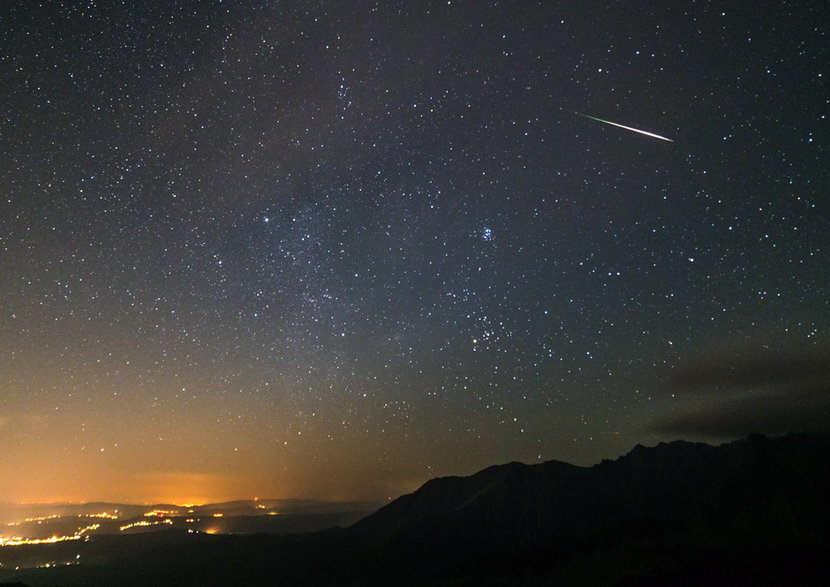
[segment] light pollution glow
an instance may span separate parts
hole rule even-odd
[[[316,451],[317,458],[305,463],[300,453],[282,445],[278,449],[258,447],[255,441],[237,442],[238,450],[229,451],[185,424],[180,427],[182,434],[175,453],[132,446],[125,442],[108,450],[70,451],[61,446],[60,430],[45,429],[39,442],[21,442],[13,460],[8,452],[0,455],[0,494],[6,502],[35,503],[87,502],[205,504],[259,496],[271,498],[303,498],[342,501],[357,499],[377,500],[414,490],[422,480],[414,474],[368,488],[362,480],[378,474],[360,460],[359,446],[325,444]]]

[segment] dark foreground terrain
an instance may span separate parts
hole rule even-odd
[[[259,584],[302,585],[701,585],[830,585],[830,443],[825,435],[793,434],[777,438],[756,436],[719,447],[677,441],[652,448],[637,447],[627,455],[586,469],[555,461],[531,466],[514,463],[491,467],[467,478],[436,478],[348,528],[296,535],[207,536],[173,530],[142,535],[93,537],[97,555],[73,565],[36,569],[0,570],[0,581],[39,585],[236,585]]]

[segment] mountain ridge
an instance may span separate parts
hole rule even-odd
[[[352,526],[355,531],[417,542],[426,538],[422,534],[438,532],[447,539],[462,532],[452,529],[455,524],[479,529],[475,542],[493,548],[505,540],[483,540],[497,529],[511,529],[517,545],[539,544],[556,545],[566,536],[571,544],[575,538],[595,534],[596,527],[623,526],[627,521],[645,517],[665,523],[682,522],[689,528],[704,522],[711,531],[719,515],[731,520],[727,508],[748,516],[746,508],[755,499],[748,483],[775,493],[775,499],[785,501],[791,510],[798,511],[797,503],[811,497],[814,505],[818,492],[808,490],[817,483],[830,491],[830,478],[808,463],[811,450],[820,462],[830,462],[830,447],[825,436],[796,434],[770,439],[759,435],[719,446],[683,441],[666,442],[650,448],[639,446],[615,460],[606,460],[586,468],[556,461],[527,465],[515,462],[492,466],[467,477],[444,477],[431,480],[413,493],[401,497]],[[771,467],[776,467],[789,482],[776,484]],[[797,496],[794,484],[802,488]]]

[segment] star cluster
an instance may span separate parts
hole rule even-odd
[[[408,491],[437,474],[464,474],[498,461],[556,459],[586,464],[668,436],[650,424],[704,401],[672,387],[672,370],[707,353],[822,352],[828,345],[828,59],[825,4],[797,2],[740,11],[728,2],[706,1],[682,5],[459,2],[24,2],[0,9],[0,197],[0,492],[12,499],[220,499],[258,494],[279,497],[373,498]],[[579,111],[670,137],[669,144],[580,117]]]

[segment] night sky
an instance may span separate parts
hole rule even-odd
[[[256,496],[363,499],[395,497],[438,475],[466,475],[495,462],[557,460],[587,465],[628,452],[633,446],[680,438],[709,439],[827,427],[830,417],[830,157],[830,61],[827,2],[637,2],[156,2],[3,2],[0,18],[0,501],[90,500],[203,502]],[[590,119],[582,114],[659,134],[671,143]]]

